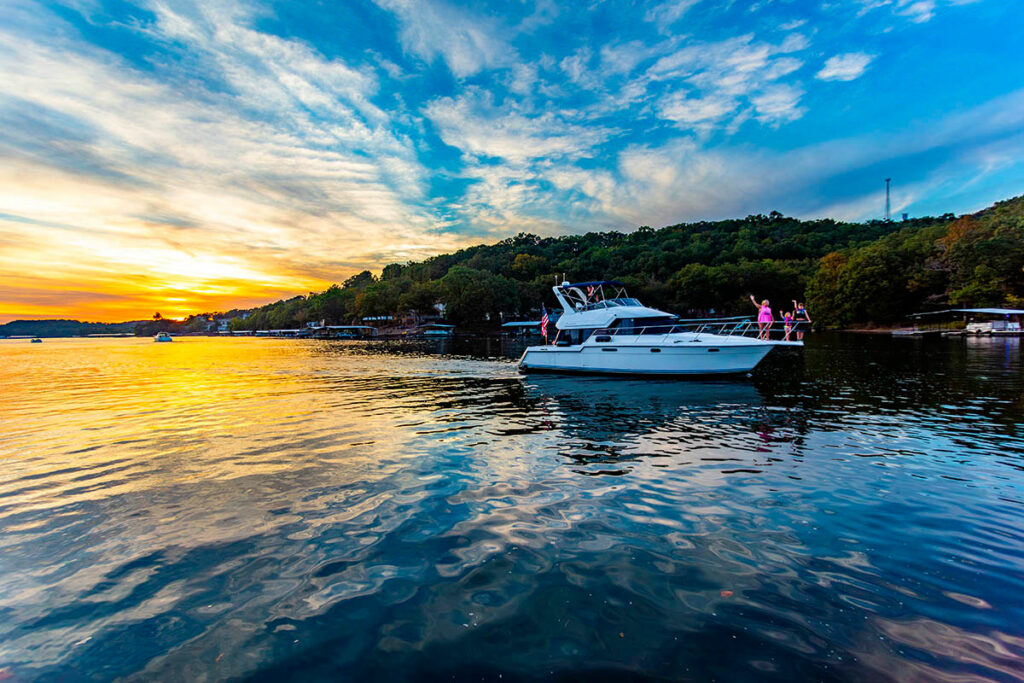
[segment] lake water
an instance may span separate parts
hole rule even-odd
[[[410,344],[185,338],[163,345],[146,339],[2,341],[0,355],[0,679],[73,681],[115,678],[177,680],[657,680],[1024,681],[1024,380],[1018,339],[921,340],[816,335],[802,352],[774,352],[750,379],[709,382],[518,376],[509,348],[497,339]]]

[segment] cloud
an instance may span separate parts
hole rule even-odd
[[[508,30],[486,15],[477,15],[435,0],[376,0],[381,7],[393,12],[401,23],[400,39],[406,50],[429,62],[438,57],[442,58],[454,76],[464,78],[488,69],[511,66],[518,61],[515,51],[502,36]],[[541,20],[539,15],[525,23],[523,27],[531,27]]]
[[[859,220],[877,216],[878,186],[865,191],[858,182],[839,192],[824,189],[833,179],[875,173],[880,165],[894,166],[924,154],[935,155],[931,171],[922,178],[904,182],[900,190],[899,210],[943,187],[954,191],[953,179],[973,179],[1005,170],[1024,155],[1024,89],[968,110],[947,116],[909,135],[899,132],[848,137],[779,151],[702,146],[694,139],[679,139],[660,145],[630,145],[618,155],[615,169],[586,169],[559,164],[550,169],[547,176],[554,186],[593,213],[588,224],[598,226],[665,225],[687,220],[723,218],[779,210],[791,215]]]
[[[600,51],[601,72],[609,75],[628,74],[634,71],[641,63],[661,55],[671,43],[667,44],[659,42],[653,45],[648,45],[640,41],[627,41],[629,42],[604,45]]]
[[[593,54],[589,47],[585,46],[561,60],[559,64],[563,73],[574,83],[583,88],[600,88],[601,76],[590,68]]]
[[[897,13],[907,16],[913,21],[917,23],[922,23],[928,21],[934,16],[935,4],[934,0],[917,0],[913,2],[904,4],[904,6],[899,9]]]
[[[732,94],[744,94],[767,81],[771,81],[790,73],[801,65],[799,61],[787,55],[807,48],[806,38],[795,34],[788,37],[779,45],[754,40],[752,33],[716,42],[691,42],[660,59],[648,69],[648,76],[657,79],[681,79],[702,87],[719,90]]]
[[[816,79],[828,81],[852,81],[863,75],[874,56],[863,53],[847,53],[830,57],[822,68],[816,75]]]
[[[716,126],[733,131],[752,114],[761,123],[776,125],[798,119],[806,111],[799,104],[803,91],[799,86],[778,82],[802,67],[803,63],[790,54],[806,49],[807,40],[799,34],[790,34],[778,45],[754,40],[750,34],[714,43],[690,43],[661,58],[648,69],[647,77],[653,81],[681,81],[690,87],[684,90],[670,90],[661,97],[656,108],[658,115],[683,127],[705,133]]]
[[[661,31],[666,31],[676,22],[680,19],[688,12],[690,8],[697,4],[700,0],[667,0],[656,5],[648,10],[644,17],[645,21],[652,22],[656,24]]]
[[[675,122],[685,128],[698,128],[702,130],[706,130],[735,111],[738,104],[735,99],[721,95],[714,95],[706,98],[694,97],[688,97],[686,93],[676,92],[662,99],[658,104],[658,113],[661,118]]]
[[[870,11],[879,8],[889,8],[893,14],[906,18],[915,23],[924,23],[930,21],[935,15],[939,8],[944,7],[971,4],[981,0],[858,0],[861,6],[860,16]]]
[[[511,102],[502,107],[496,106],[490,93],[477,88],[470,88],[456,98],[438,98],[427,105],[426,114],[436,127],[445,143],[474,156],[494,157],[514,162],[523,162],[537,158],[575,157],[583,154],[607,138],[613,131],[597,126],[573,124],[565,117],[550,111],[534,112]]]
[[[803,92],[800,88],[788,85],[773,85],[751,98],[758,120],[764,123],[778,124],[796,120],[802,116],[806,110],[799,105]]]
[[[0,202],[9,214],[30,217],[48,226],[74,225],[74,232],[51,227],[33,228],[49,237],[40,251],[21,253],[22,261],[2,260],[0,278],[41,263],[62,263],[80,282],[106,288],[95,267],[146,273],[164,288],[202,288],[222,281],[264,283],[277,290],[305,291],[345,277],[362,254],[383,254],[394,260],[420,257],[459,245],[455,238],[432,231],[440,221],[426,199],[427,175],[402,127],[371,101],[379,86],[372,69],[325,57],[305,43],[263,33],[252,28],[253,18],[231,4],[207,3],[188,12],[155,5],[155,21],[137,28],[146,38],[188,56],[180,61],[166,60],[145,71],[106,51],[51,31],[45,14],[1,30],[0,120],[14,122],[0,147],[5,160],[0,173]],[[238,297],[238,286],[231,285],[224,295]],[[58,254],[73,243],[74,255]],[[379,264],[364,255],[365,268]]]

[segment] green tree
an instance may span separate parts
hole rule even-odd
[[[347,289],[351,288],[356,289],[362,289],[376,281],[376,279],[370,271],[366,270],[350,277],[342,283],[342,288]]]

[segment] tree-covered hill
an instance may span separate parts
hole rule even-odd
[[[544,303],[550,308],[555,302],[549,287],[563,275],[572,280],[621,279],[645,302],[681,314],[750,313],[749,293],[774,300],[777,308],[801,298],[822,257],[835,251],[860,248],[901,229],[926,229],[947,223],[951,217],[919,219],[898,224],[885,222],[849,223],[827,220],[803,221],[774,213],[733,220],[673,225],[657,230],[644,226],[631,233],[607,232],[544,238],[524,233],[492,245],[481,245],[407,264],[391,264],[384,268],[379,278],[365,271],[325,291],[264,306],[235,325],[243,329],[287,328],[322,319],[335,323],[347,323],[373,316],[431,312],[436,302],[445,303],[449,319],[460,325],[471,325],[533,314]]]
[[[978,213],[929,225],[900,226],[899,230],[866,244],[830,253],[821,259],[807,289],[808,306],[819,322],[830,326],[845,327],[858,324],[891,324],[911,312],[948,307],[1024,306],[1024,196],[995,204]]]
[[[6,337],[19,336],[54,337],[62,337],[83,336],[93,334],[131,334],[136,323],[93,323],[62,319],[63,320],[17,320],[4,324],[0,324],[0,336]]]

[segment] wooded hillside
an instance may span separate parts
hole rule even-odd
[[[324,291],[264,306],[236,325],[243,329],[288,328],[314,320],[344,323],[410,311],[429,312],[435,302],[445,302],[449,319],[460,325],[482,324],[487,313],[492,321],[531,315],[544,303],[550,308],[555,302],[549,288],[562,273],[573,280],[621,279],[643,302],[681,314],[750,313],[749,293],[772,299],[778,308],[802,297],[822,258],[835,251],[860,248],[901,229],[928,229],[948,222],[949,218],[916,220],[898,224],[878,221],[860,224],[828,220],[802,221],[774,213],[734,220],[673,225],[657,230],[644,226],[631,233],[608,232],[550,238],[521,234],[492,245],[483,245],[413,263],[387,265],[378,278],[366,271]]]

